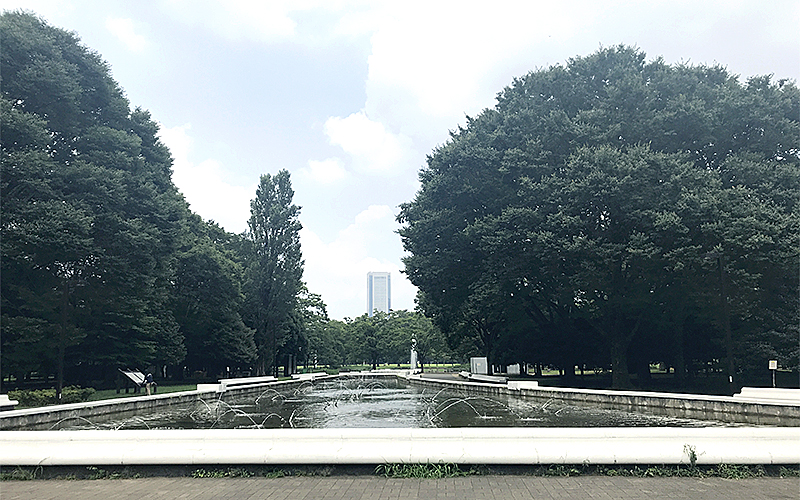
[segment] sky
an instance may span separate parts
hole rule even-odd
[[[295,194],[294,203],[301,207],[301,244],[305,262],[304,278],[311,292],[321,295],[331,319],[355,318],[367,312],[366,284],[368,271],[392,272],[392,308],[414,310],[416,289],[401,272],[403,251],[396,220],[400,204],[412,201],[419,187],[418,174],[429,154],[469,117],[495,105],[495,96],[515,78],[619,43],[637,47],[651,60],[661,56],[667,63],[720,64],[744,81],[750,76],[767,74],[800,81],[800,0],[485,1],[247,0],[0,0],[0,8],[30,10],[52,25],[75,32],[86,46],[102,55],[133,106],[147,109],[161,126],[160,137],[173,153],[173,181],[196,213],[234,233],[246,231],[251,200],[262,175],[289,170]]]

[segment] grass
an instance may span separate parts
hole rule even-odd
[[[89,401],[96,401],[132,397],[147,395],[144,389],[143,389],[138,393],[131,392],[126,394],[123,389],[118,395],[115,389],[109,389],[107,390],[97,390],[89,399]],[[165,386],[159,385],[156,394],[161,394],[188,391],[193,391],[197,389],[196,383],[195,385],[173,385]]]
[[[126,479],[136,479],[141,477],[138,473],[132,472],[127,468],[123,468],[118,470],[108,470],[92,466],[90,466],[86,468],[87,470],[87,474],[86,479],[93,480],[98,480],[103,479],[107,480]]]
[[[41,477],[42,467],[21,467],[19,466],[11,470],[4,470],[0,471],[0,481],[25,481],[37,479],[37,475]]]
[[[255,477],[274,478],[298,476],[368,475],[372,474],[390,478],[410,478],[429,479],[450,478],[477,475],[481,476],[498,475],[524,475],[558,477],[590,476],[627,477],[660,477],[717,478],[740,480],[765,477],[800,479],[800,466],[788,466],[720,464],[715,466],[621,465],[616,466],[555,464],[548,466],[518,466],[480,465],[462,466],[448,463],[428,464],[386,463],[373,468],[369,466],[297,466],[286,468],[267,466],[211,466],[203,469],[187,466],[78,466],[44,467],[39,466],[7,467],[0,468],[0,481],[23,481],[36,479],[91,480],[133,479],[147,477],[241,478]]]
[[[800,467],[750,465],[722,464],[714,466],[690,466],[674,465],[626,466],[622,465],[612,466],[599,465],[595,466],[583,465],[568,465],[554,464],[547,467],[543,466],[529,471],[533,475],[563,477],[569,477],[587,475],[591,476],[624,477],[679,477],[702,478],[745,479],[765,477],[795,478],[800,477]],[[477,472],[483,474],[492,474],[490,469]]]
[[[255,473],[243,468],[233,468],[221,469],[218,468],[214,469],[197,469],[192,472],[192,478],[218,478],[241,477],[253,477]],[[270,477],[283,477],[283,473],[279,475],[269,476]]]
[[[64,389],[66,395],[62,402],[69,403],[88,401],[99,401],[133,397],[146,395],[144,388],[138,393],[131,392],[127,393],[123,392],[117,393],[116,389],[101,390],[73,388],[68,387]],[[9,391],[9,396],[20,401],[17,409],[33,408],[46,406],[56,404],[54,397],[55,393],[55,389],[49,389],[45,390],[37,390]],[[170,393],[188,391],[193,391],[197,389],[197,385],[171,385],[167,386],[159,386],[157,394]],[[77,391],[91,392],[88,396],[80,397],[77,399],[70,397]],[[45,393],[44,397],[41,393]],[[50,396],[46,395],[50,392]]]
[[[554,464],[549,466],[542,466],[525,469],[523,473],[528,475],[558,477],[590,476],[627,477],[671,477],[718,478],[739,480],[765,477],[800,478],[800,467],[723,464],[712,466],[670,466],[666,465],[636,466],[599,466]],[[471,475],[495,475],[499,472],[490,466],[473,466],[466,470],[462,469],[456,464],[439,463],[441,464],[382,464],[376,467],[375,474],[393,478],[436,478],[459,477]]]
[[[432,479],[460,477],[476,474],[476,469],[463,470],[456,464],[449,464],[445,463],[435,464],[428,463],[422,464],[409,464],[401,463],[399,464],[381,464],[376,467],[375,474],[390,478],[423,478]]]

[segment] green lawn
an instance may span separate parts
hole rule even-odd
[[[146,395],[145,389],[143,387],[139,393],[135,394],[132,388],[128,394],[125,394],[124,389],[118,394],[115,389],[103,390],[96,391],[89,399],[89,401],[95,401],[140,396]],[[157,394],[161,394],[197,390],[197,384],[193,384],[191,385],[181,385],[157,386]]]

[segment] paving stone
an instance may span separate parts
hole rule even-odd
[[[55,480],[9,481],[0,483],[0,499],[5,500],[51,499],[118,500],[180,499],[191,500],[220,499],[296,500],[313,499],[336,500],[411,500],[462,499],[493,500],[586,498],[591,499],[651,499],[656,498],[722,500],[737,498],[775,500],[800,498],[800,478],[762,478],[741,480],[678,478],[641,478],[590,476],[566,477],[511,476],[478,476],[443,479],[390,479],[370,476],[334,477],[243,478],[149,478],[118,480]]]

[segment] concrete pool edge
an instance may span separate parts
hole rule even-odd
[[[800,463],[800,428],[740,427],[716,428],[614,428],[478,428],[295,429],[60,431],[13,431],[0,433],[0,466],[113,465],[228,465],[329,464],[434,463],[530,465],[563,464],[605,465],[618,464],[706,465],[729,464],[793,465]]]
[[[800,403],[789,401],[695,394],[649,392],[641,391],[601,390],[539,386],[535,385],[486,383],[461,380],[449,380],[424,378],[419,375],[407,375],[403,377],[413,384],[439,388],[458,388],[473,392],[485,394],[558,401],[569,404],[589,404],[601,407],[631,411],[645,412],[658,415],[752,425],[764,425],[796,427],[800,426]]]
[[[247,385],[220,391],[220,384],[198,384],[198,390],[103,400],[90,402],[66,404],[4,411],[0,413],[0,432],[9,432],[19,429],[46,426],[54,426],[63,421],[73,419],[86,419],[130,412],[151,410],[196,402],[202,400],[214,400],[224,393],[231,395],[257,394],[268,388],[285,388],[303,385],[312,381],[304,379],[273,381]]]

